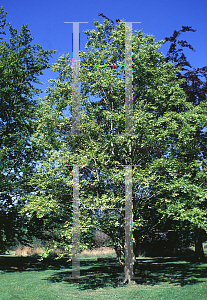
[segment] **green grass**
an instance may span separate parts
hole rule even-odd
[[[123,276],[123,270],[118,264],[114,255],[90,256],[82,256],[81,261],[81,276],[88,276],[90,279],[81,279],[77,280],[71,279],[72,271],[71,263],[68,263],[66,259],[56,260],[51,258],[45,259],[41,262],[35,257],[16,257],[9,255],[0,256],[0,300],[19,299],[49,300],[56,299],[139,299],[159,299],[170,300],[174,299],[185,300],[207,299],[207,262],[193,262],[189,256],[184,260],[183,258],[167,257],[155,257],[151,258],[139,257],[137,260],[136,272],[135,276],[139,277],[138,284],[129,286],[118,285],[117,280],[117,276]]]

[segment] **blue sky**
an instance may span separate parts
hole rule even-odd
[[[104,19],[97,14],[102,13],[114,21],[117,19],[124,19],[129,22],[134,21],[139,22],[140,20],[141,24],[134,24],[132,29],[141,30],[145,33],[154,35],[157,41],[172,35],[174,30],[180,30],[183,26],[191,26],[198,31],[194,32],[189,32],[182,34],[181,37],[189,42],[194,48],[196,52],[187,49],[185,53],[193,67],[202,67],[207,65],[207,23],[206,19],[207,13],[207,0],[201,0],[133,0],[103,0],[105,1],[90,0],[86,1],[82,0],[16,0],[2,0],[0,5],[8,12],[7,19],[19,31],[22,25],[28,23],[33,38],[35,43],[42,45],[44,49],[57,50],[51,62],[55,62],[56,58],[63,53],[69,53],[72,57],[72,24],[64,24],[65,21],[71,22],[80,21],[89,23],[87,24],[80,24],[80,33],[81,31],[80,47],[83,51],[86,42],[86,38],[82,31],[95,28],[93,23],[94,19],[99,20],[102,24]],[[44,74],[41,79],[44,83],[54,75],[49,69]],[[160,50],[165,54],[169,44],[161,46]]]

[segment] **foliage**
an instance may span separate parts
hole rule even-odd
[[[43,74],[43,70],[49,67],[49,59],[53,51],[44,50],[40,45],[32,44],[32,40],[30,32],[27,25],[23,25],[20,33],[9,24],[6,23],[6,14],[2,6],[0,9],[0,27],[2,35],[6,35],[7,25],[10,39],[1,37],[0,46],[0,250],[4,251],[7,247],[17,239],[21,239],[25,235],[24,222],[25,216],[23,217],[17,214],[22,205],[18,200],[19,196],[30,191],[26,185],[36,165],[36,160],[42,156],[44,152],[38,145],[31,141],[30,137],[35,131],[34,121],[36,118],[36,110],[38,107],[38,102],[35,98],[42,91],[36,87],[39,82],[38,76]]]
[[[184,140],[181,150],[173,151],[172,156],[179,156],[179,169],[177,168],[177,175],[182,181],[184,176],[184,186],[188,185],[188,189],[191,193],[185,191],[183,194],[188,198],[187,203],[181,200],[183,207],[180,212],[180,207],[176,202],[170,214],[163,216],[156,211],[154,207],[147,209],[144,215],[146,230],[141,227],[136,235],[138,243],[137,247],[144,253],[151,253],[149,249],[154,249],[154,253],[156,248],[162,249],[161,254],[167,250],[168,254],[175,250],[195,243],[195,255],[200,258],[204,255],[202,247],[202,242],[206,241],[207,235],[204,229],[199,229],[203,224],[206,213],[206,174],[205,170],[206,162],[206,135],[205,120],[202,126],[198,119],[197,125],[194,128],[194,133],[189,141]],[[177,39],[181,33],[188,32],[194,32],[197,31],[188,26],[182,26],[182,29],[178,31],[175,30],[172,36],[165,38],[165,42],[171,42],[167,55],[165,57],[165,62],[172,62],[175,67],[181,68],[177,74],[178,78],[186,79],[181,85],[186,95],[186,101],[194,104],[194,107],[199,106],[202,110],[201,102],[205,108],[207,90],[206,75],[207,67],[197,68],[192,68],[183,51],[185,47],[195,51],[193,47],[184,40]],[[154,186],[155,190],[162,185],[165,188],[166,181],[171,188],[170,197],[173,193],[177,199],[178,194],[174,191],[175,186],[169,179],[169,175],[165,171],[166,169],[162,165],[162,176]],[[190,211],[189,199],[192,199],[193,189],[197,199],[197,204],[199,209],[195,208]],[[198,186],[203,196],[202,198],[198,196],[196,190]],[[198,220],[191,222],[189,214]],[[163,198],[167,197],[167,191],[164,189]],[[169,219],[169,215],[171,215],[174,210],[173,218]],[[197,252],[196,243],[200,244]],[[202,112],[204,119],[205,117],[205,112]],[[182,135],[185,139],[186,134]],[[178,183],[176,188],[181,185]],[[188,181],[185,180],[188,175]],[[147,235],[143,233],[147,231]],[[198,216],[200,213],[200,220]]]
[[[166,230],[180,228],[180,224],[190,225],[207,230],[206,210],[202,208],[206,200],[206,171],[204,167],[207,157],[200,155],[203,145],[196,133],[201,133],[206,124],[206,102],[202,101],[198,104],[187,100],[184,89],[185,79],[178,76],[182,69],[171,62],[167,62],[163,54],[158,51],[164,41],[155,42],[153,36],[144,35],[141,31],[135,31],[133,39],[133,119],[134,135],[125,135],[125,84],[124,73],[125,27],[124,22],[119,22],[115,29],[107,19],[103,25],[94,20],[96,30],[86,31],[88,39],[85,52],[80,52],[81,65],[79,75],[81,86],[81,135],[72,135],[72,69],[69,55],[62,55],[53,66],[53,70],[59,73],[57,79],[50,80],[51,85],[48,89],[46,98],[42,99],[34,140],[47,150],[47,159],[42,161],[37,173],[31,178],[30,185],[34,189],[28,198],[28,202],[22,211],[41,219],[43,231],[49,231],[48,254],[52,246],[57,248],[62,247],[71,254],[72,239],[73,165],[80,165],[80,219],[81,251],[92,243],[92,229],[98,229],[110,236],[113,246],[121,259],[120,249],[124,252],[125,169],[123,165],[133,165],[133,224],[135,243],[135,251],[139,251],[137,246],[146,235],[156,229],[162,230],[166,224]]]

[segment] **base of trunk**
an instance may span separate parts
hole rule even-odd
[[[134,274],[127,268],[125,267],[127,266],[124,267],[125,277],[123,282],[119,282],[119,284],[129,284],[133,285],[131,284],[135,284],[137,283],[133,280],[133,276]]]

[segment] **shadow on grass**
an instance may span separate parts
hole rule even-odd
[[[139,258],[138,261],[137,275],[143,278],[143,283],[146,284],[152,284],[152,285],[161,283],[168,283],[181,286],[195,284],[201,282],[206,282],[207,270],[207,262],[196,262],[192,260],[187,259],[185,260],[181,257],[159,257],[155,258]]]
[[[80,289],[90,289],[103,288],[107,286],[112,287],[117,287],[118,277],[123,276],[123,268],[118,263],[116,258],[109,257],[99,258],[90,257],[86,259],[82,258],[80,272],[81,277],[87,276],[90,279],[72,279],[72,269],[71,262],[67,262],[67,259],[56,260],[51,257],[39,262],[37,257],[18,257],[0,256],[0,270],[7,272],[40,271],[51,269],[57,272],[44,279],[51,282],[65,282],[66,284],[77,283]],[[166,283],[183,286],[195,284],[199,282],[206,282],[207,274],[207,261],[203,262],[194,262],[191,257],[166,257],[150,257],[152,258],[138,257],[136,264],[135,276],[141,278],[136,280],[137,283],[145,285],[153,285],[162,283]]]
[[[116,258],[100,258],[94,259],[81,260],[80,275],[80,279],[72,279],[72,270],[68,271],[58,272],[54,274],[46,279],[52,282],[59,282],[63,281],[69,283],[78,283],[80,289],[90,289],[103,288],[107,286],[113,287],[117,287],[118,276],[123,276],[123,269],[117,262]],[[88,276],[88,279],[83,278]]]
[[[17,256],[1,255],[0,258],[0,270],[6,272],[13,272],[34,271],[41,271],[50,269],[55,270],[59,270],[63,268],[70,268],[71,264],[67,262],[67,259],[63,259],[55,260],[54,257],[50,257],[45,259],[42,260],[44,261],[39,261],[39,256],[35,255],[33,256],[29,256],[25,257],[21,256],[21,257]]]

